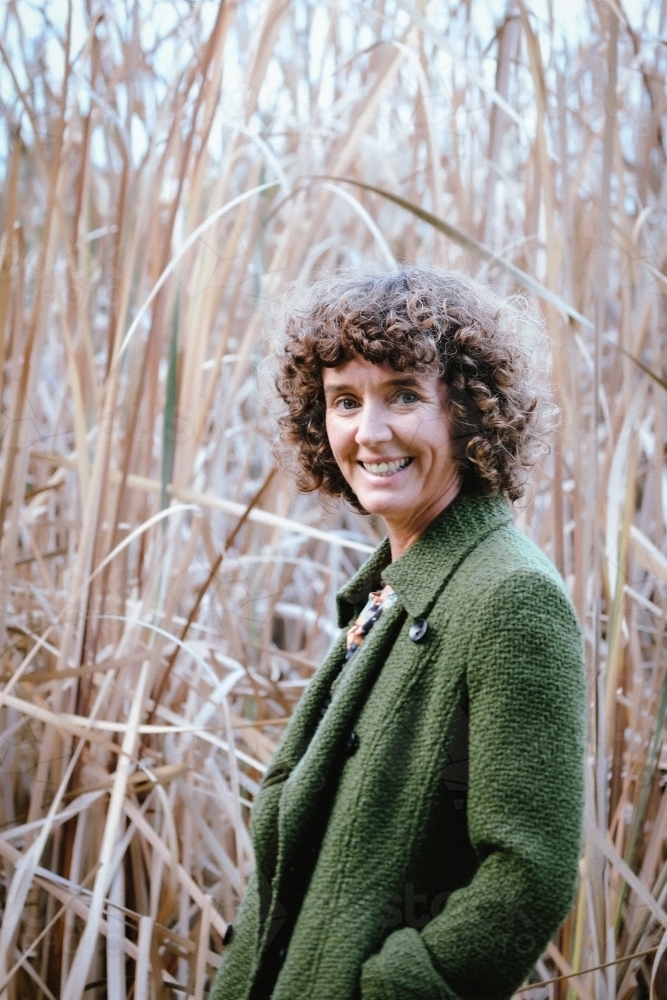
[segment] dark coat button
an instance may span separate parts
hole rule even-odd
[[[424,639],[428,630],[428,622],[422,618],[418,618],[411,624],[409,631],[409,637],[413,642],[418,643]]]
[[[351,756],[355,754],[359,747],[359,738],[356,732],[352,731],[349,736],[346,742],[345,748],[345,752],[347,756]]]
[[[285,947],[281,947],[278,952],[277,955],[279,962],[283,963],[286,955],[286,949]]]
[[[226,946],[230,944],[232,940],[234,933],[234,928],[232,923],[228,923],[223,939],[223,945]]]

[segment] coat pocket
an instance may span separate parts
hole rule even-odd
[[[389,935],[379,952],[372,956],[362,965],[360,982],[361,1000],[394,1000],[397,996],[403,1000],[462,1000],[455,992],[451,990],[435,970],[419,933],[414,928],[404,928]]]

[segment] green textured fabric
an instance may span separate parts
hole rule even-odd
[[[557,570],[534,544],[512,526],[509,507],[501,497],[460,495],[401,558],[392,564],[386,539],[338,596],[340,628],[348,625],[382,577],[399,595],[346,665],[344,632],[307,687],[264,778],[251,815],[256,868],[211,994],[212,1000],[248,1000],[262,954],[286,915],[292,877],[312,848],[314,866],[271,997],[284,1000],[507,1000],[528,974],[573,903],[581,843],[584,793],[585,687],[581,635],[570,600]],[[410,641],[409,630],[416,618],[427,618],[429,628],[421,643]],[[321,815],[329,815],[321,841],[311,842]],[[352,729],[359,741],[352,756],[345,747]],[[329,695],[332,700],[320,723],[321,710]]]

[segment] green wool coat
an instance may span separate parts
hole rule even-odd
[[[396,590],[397,603],[385,612],[351,660],[344,664],[344,631],[307,687],[263,780],[251,814],[256,867],[210,996],[215,1000],[506,1000],[526,977],[571,906],[576,885],[583,819],[585,724],[585,687],[581,635],[563,580],[545,555],[511,524],[509,505],[501,497],[460,494],[408,551],[392,564],[386,539],[338,595],[339,626],[347,626],[382,579]]]

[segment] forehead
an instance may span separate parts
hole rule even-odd
[[[364,358],[355,357],[335,367],[323,367],[322,375],[325,392],[338,391],[345,388],[368,388],[398,385],[416,386],[430,384],[437,378],[432,375],[418,374],[409,370],[400,373],[394,369],[385,361],[381,363],[373,363]]]

